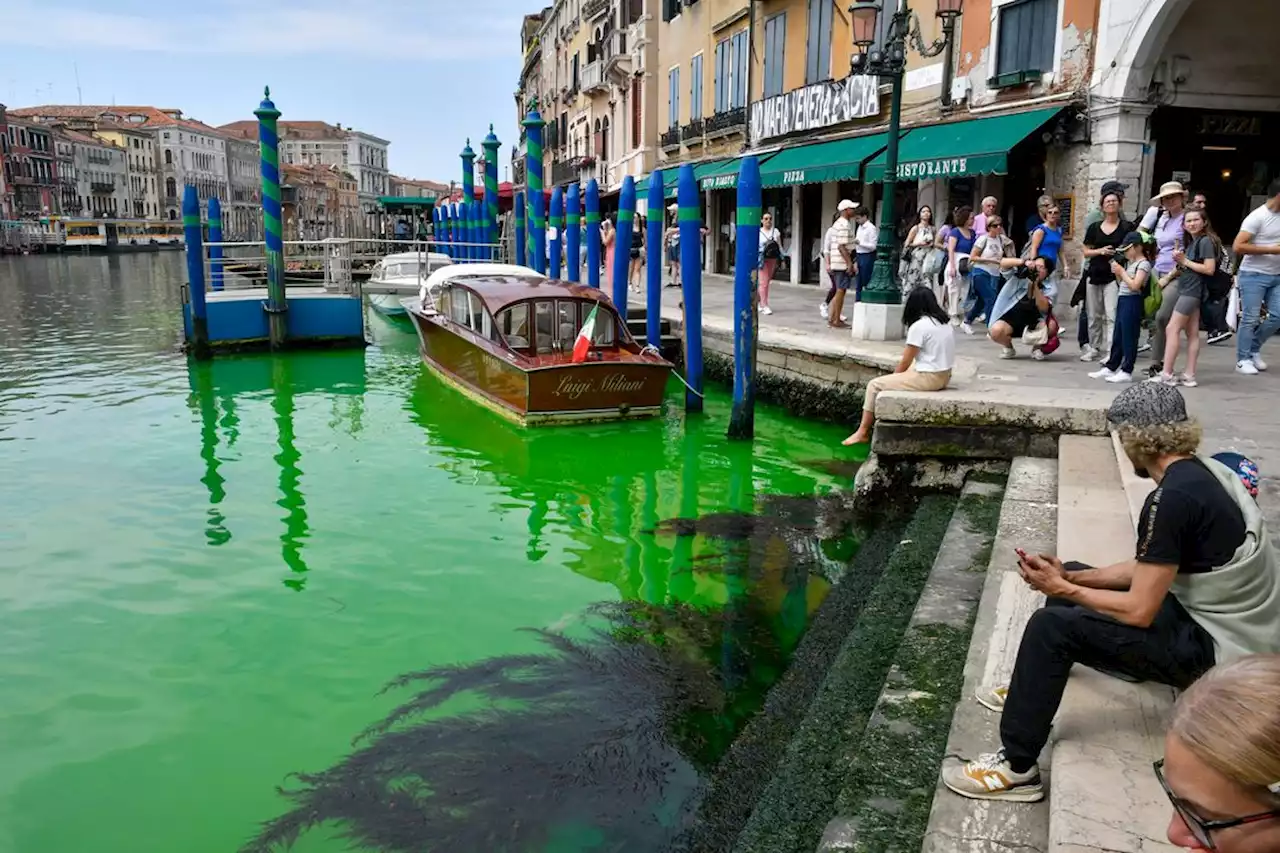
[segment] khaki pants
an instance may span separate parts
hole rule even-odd
[[[1115,281],[1103,285],[1090,283],[1086,284],[1086,305],[1090,343],[1105,359],[1111,351],[1116,322],[1119,287]]]
[[[900,390],[933,392],[942,390],[947,386],[951,374],[950,370],[934,372],[918,372],[912,368],[904,372],[880,376],[870,381],[865,390],[864,411],[874,411],[874,403],[879,392],[887,390]]]

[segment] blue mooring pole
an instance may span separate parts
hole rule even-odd
[[[620,193],[615,235],[613,267],[612,298],[620,316],[625,324],[627,318],[628,281],[630,261],[630,252],[636,203],[634,178],[629,175],[624,177]]]
[[[566,278],[573,283],[579,283],[581,270],[580,252],[581,248],[581,216],[580,189],[578,183],[574,183],[569,186],[566,197],[565,238],[564,237],[566,272]]]
[[[515,263],[520,266],[527,266],[525,202],[525,194],[521,192],[515,192],[513,202],[514,216]]]
[[[431,246],[429,244],[429,250],[440,251],[440,247],[442,242],[442,223],[440,207],[436,204],[432,209],[432,221],[433,225]]]
[[[197,359],[205,359],[209,357],[207,310],[199,199],[194,185],[187,184],[184,190],[182,209],[191,314],[191,332],[190,349]]]
[[[586,189],[586,209],[585,213],[586,223],[584,238],[586,242],[587,254],[587,282],[590,287],[600,288],[601,250],[601,221],[598,182],[591,178]]]
[[[647,259],[646,344],[661,350],[661,308],[663,237],[665,217],[665,190],[663,172],[659,169],[650,174],[647,203],[647,222],[646,241]]]
[[[686,412],[701,412],[703,408],[702,281],[701,246],[701,215],[699,191],[692,164],[685,164],[680,167],[677,189],[680,260],[684,309],[684,330],[686,382]]]
[[[550,203],[549,224],[551,231],[549,235],[550,265],[548,274],[551,279],[561,279],[561,248],[563,244],[563,194],[560,187],[555,187],[552,192]]]
[[[269,88],[264,88],[264,97],[255,113],[259,124],[260,170],[262,185],[262,201],[267,281],[267,297],[264,308],[268,315],[269,340],[272,351],[285,346],[288,328],[286,322],[287,302],[287,291],[284,279],[285,267],[285,254],[283,240],[281,177],[279,156],[278,120],[281,114],[270,99]]]
[[[738,180],[735,249],[734,306],[734,368],[733,401],[727,437],[731,439],[751,439],[754,435],[754,415],[757,338],[756,289],[759,233],[762,209],[762,193],[758,157],[748,156],[742,159]]]
[[[220,244],[223,240],[223,233],[220,201],[215,197],[211,197],[208,202],[208,229],[210,244]],[[219,245],[210,245],[209,250],[211,287],[216,291],[223,290],[223,248]]]

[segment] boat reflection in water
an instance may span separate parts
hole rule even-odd
[[[658,416],[672,365],[653,351],[641,348],[633,339],[608,298],[597,288],[546,279],[533,271],[507,265],[455,265],[431,273],[423,297],[403,300],[420,340],[421,355],[426,364],[446,382],[480,404],[523,425],[620,420]],[[574,347],[581,334],[587,337],[584,348]]]
[[[340,394],[351,399],[350,420],[353,429],[359,429],[359,400],[365,389],[365,364],[363,351],[337,353],[308,353],[285,356],[233,356],[210,361],[188,360],[188,375],[192,391],[191,406],[201,417],[201,458],[204,464],[203,480],[209,495],[208,524],[205,535],[210,546],[227,544],[233,537],[221,507],[227,496],[222,468],[226,461],[218,455],[220,446],[233,447],[240,433],[237,397],[260,398],[269,392],[278,448],[273,458],[279,468],[277,506],[284,510],[280,537],[281,559],[290,574],[281,582],[289,589],[304,590],[309,569],[303,555],[304,543],[311,533],[302,481],[301,454],[297,447],[294,427],[295,395],[309,393]]]

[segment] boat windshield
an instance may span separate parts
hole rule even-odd
[[[415,261],[396,261],[398,262],[386,263],[383,268],[383,276],[387,278],[402,277],[418,278],[420,271],[420,265]]]
[[[540,354],[548,354],[571,351],[577,337],[596,303],[574,299],[542,299],[510,306],[497,314],[499,325],[511,346]],[[614,313],[603,307],[597,316],[592,335],[592,345],[597,348],[614,346],[616,339]],[[519,328],[527,327],[528,313],[532,307],[534,339],[527,342],[522,334],[517,333],[521,339],[520,345],[515,344],[506,330],[506,317],[519,318]]]

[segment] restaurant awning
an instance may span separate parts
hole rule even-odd
[[[761,179],[763,187],[774,187],[859,179],[865,162],[884,149],[887,142],[887,133],[869,135],[816,143],[784,149],[761,163]]]
[[[408,197],[384,196],[378,198],[378,203],[385,208],[394,207],[433,207],[437,201],[434,197]]]
[[[701,186],[702,178],[730,163],[737,163],[736,159],[731,158],[703,162],[694,164],[694,176]],[[663,168],[663,178],[665,197],[672,198],[676,196],[681,163],[673,166]],[[646,177],[637,182],[636,187],[637,198],[647,197],[649,178]]]
[[[1065,107],[1055,106],[1037,110],[914,128],[904,133],[899,146],[898,180],[926,180],[936,178],[952,178],[985,174],[1007,174],[1009,150],[1057,115]],[[883,182],[885,174],[885,159],[883,152],[866,165],[864,180],[868,182]]]

